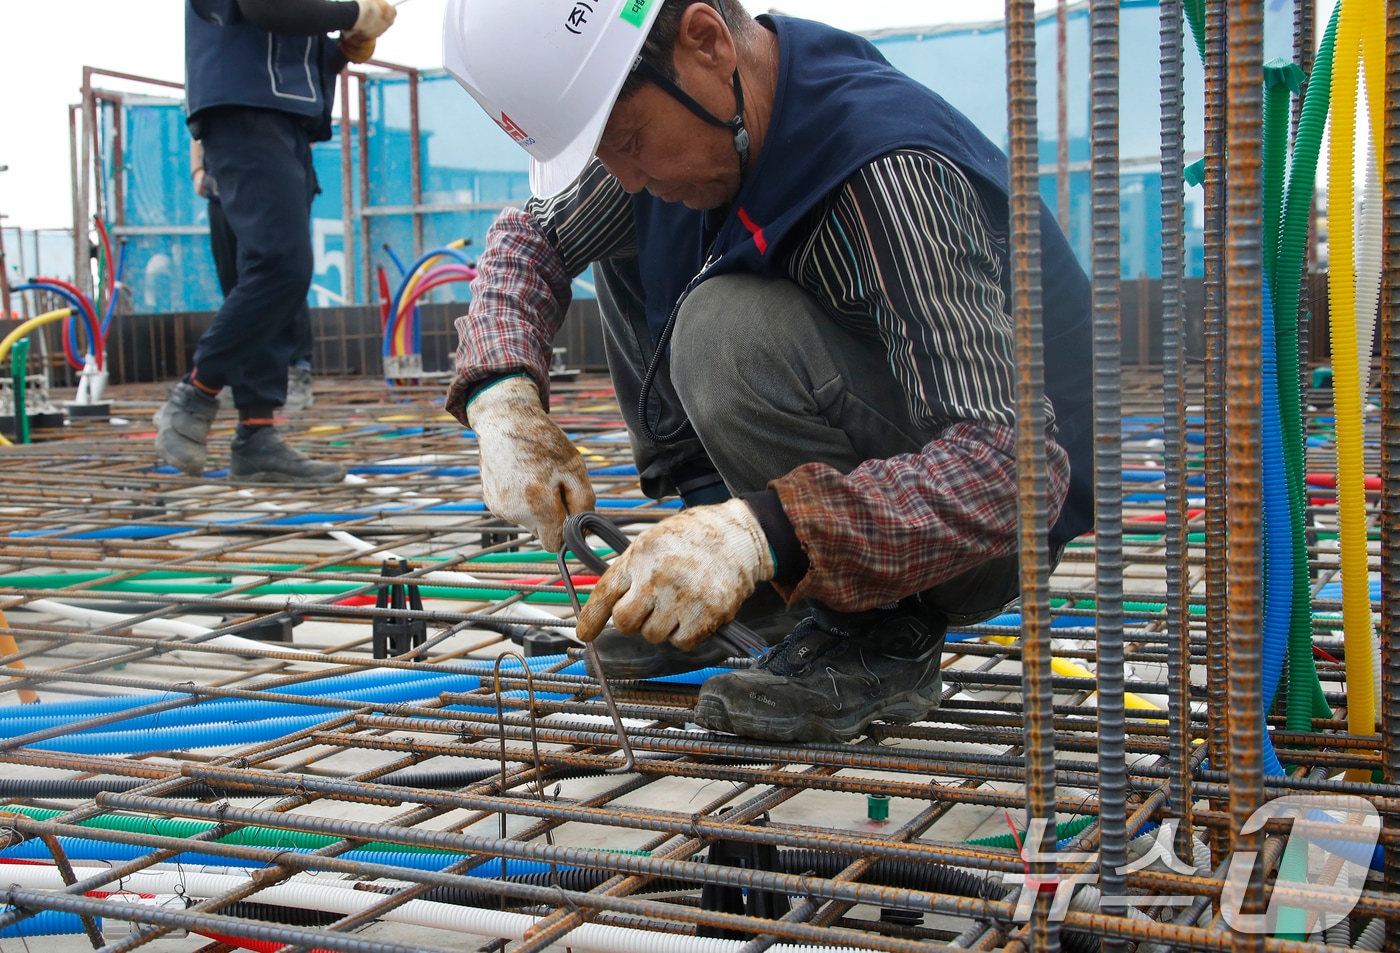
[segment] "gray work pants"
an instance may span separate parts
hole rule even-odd
[[[628,430],[644,491],[657,498],[675,490],[674,474],[712,465],[733,495],[756,491],[802,464],[819,461],[847,474],[865,460],[919,452],[936,435],[914,423],[888,363],[885,346],[876,335],[857,335],[842,328],[811,295],[787,279],[741,274],[720,276],[703,282],[683,301],[673,332],[670,358],[658,370],[646,409],[651,432],[665,435],[688,417],[695,433],[668,445],[646,439],[639,424],[642,382],[653,352],[635,261],[601,263],[595,267],[610,372]],[[987,562],[924,593],[923,600],[945,612],[952,624],[964,624],[996,613],[1017,597],[1017,559],[1013,556]]]

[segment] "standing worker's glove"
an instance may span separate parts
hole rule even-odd
[[[383,34],[393,24],[398,10],[385,0],[357,0],[360,12],[354,25],[347,35],[354,35],[373,39]]]
[[[542,408],[538,389],[530,377],[509,377],[480,391],[465,409],[470,425],[477,433],[484,503],[493,514],[526,527],[540,538],[543,547],[557,553],[562,545],[562,525],[569,515],[594,509],[595,497],[582,456]]]
[[[652,643],[668,641],[684,651],[694,647],[735,616],[742,602],[753,593],[758,582],[772,579],[775,566],[767,538],[749,505],[738,498],[718,504],[687,509],[646,530],[617,558],[596,585],[578,617],[577,636],[589,642],[605,627],[610,613],[617,630],[627,634],[640,633]]]
[[[353,33],[342,34],[342,36],[337,45],[343,56],[351,63],[362,64],[370,60],[373,56],[376,45],[375,38]]]

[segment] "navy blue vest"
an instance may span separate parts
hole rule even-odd
[[[773,112],[759,158],[710,244],[706,245],[705,213],[662,201],[642,191],[632,198],[652,341],[659,337],[676,303],[709,260],[704,278],[733,272],[767,273],[779,270],[781,241],[811,210],[862,166],[894,149],[931,148],[963,169],[981,196],[995,227],[1006,233],[1009,216],[1008,163],[1002,151],[936,93],[890,66],[876,48],[863,38],[810,21],[774,16],[764,18],[776,31],[780,44],[780,74]],[[1056,413],[1057,441],[1070,455],[1072,471],[1069,495],[1050,536],[1055,547],[1091,529],[1093,522],[1093,451],[1091,300],[1090,284],[1053,217],[1041,202],[1041,248],[1046,390]],[[1001,261],[1004,285],[1009,295],[1010,261]]]
[[[186,0],[185,19],[186,101],[188,118],[195,119],[202,110],[222,106],[242,106],[275,110],[306,118],[311,141],[328,139],[337,65],[331,62],[336,46],[327,36],[289,36],[272,33],[244,21],[235,0]]]

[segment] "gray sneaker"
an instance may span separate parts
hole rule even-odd
[[[207,456],[207,440],[209,429],[219,409],[215,397],[202,391],[185,381],[181,381],[170,390],[167,402],[155,412],[154,421],[157,431],[155,442],[156,451],[164,461],[192,477],[202,477]]]
[[[298,366],[290,366],[288,372],[288,383],[286,399],[284,405],[285,410],[291,414],[314,406],[313,380],[310,368]]]
[[[946,625],[941,616],[910,599],[890,608],[855,614],[838,614],[821,607],[751,669],[720,673],[704,682],[695,705],[695,721],[704,728],[750,738],[788,742],[839,742],[856,738],[875,720],[908,723],[918,721],[939,705],[942,690],[941,659]]]
[[[609,625],[595,640],[604,675],[610,679],[648,679],[684,673],[721,664],[732,654],[714,640],[703,642],[692,650],[684,651],[669,643],[654,644],[639,636],[625,635]],[[770,585],[764,583],[741,607],[736,618],[771,646],[780,643],[810,611],[805,603],[787,607]]]
[[[339,464],[314,461],[285,443],[272,426],[258,428],[248,437],[235,437],[230,446],[230,479],[238,482],[324,484],[337,483],[344,479],[345,471]]]

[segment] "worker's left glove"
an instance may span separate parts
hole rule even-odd
[[[668,640],[683,651],[693,648],[735,617],[742,602],[753,593],[757,583],[771,579],[774,573],[773,556],[766,537],[750,506],[741,500],[732,499],[723,503],[686,509],[643,532],[601,577],[578,617],[577,635],[589,642],[605,627],[610,614],[617,629],[626,634],[640,634],[655,644]]]
[[[394,23],[397,13],[397,9],[385,0],[357,0],[360,12],[354,25],[349,32],[372,39],[382,35]]]
[[[373,56],[376,45],[376,38],[354,33],[343,33],[338,44],[339,49],[348,61],[359,64],[369,61]]]

